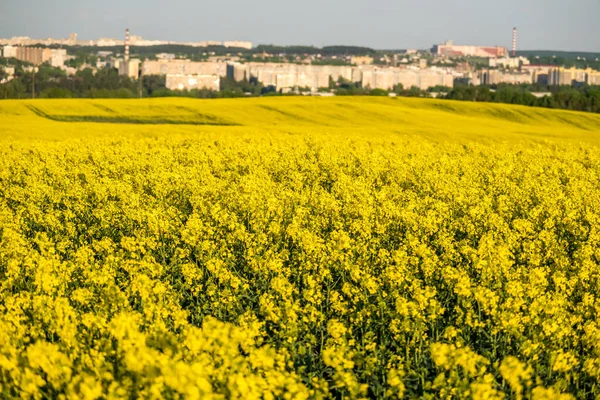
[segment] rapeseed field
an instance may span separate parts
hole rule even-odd
[[[128,399],[132,398],[353,399],[364,398],[587,399],[600,397],[600,115],[500,105],[412,99],[340,98],[267,98],[203,101],[184,99],[134,100],[0,101],[0,398]]]

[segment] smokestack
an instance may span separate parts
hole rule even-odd
[[[126,63],[129,62],[130,46],[130,33],[128,27],[126,30],[125,50],[125,61]]]
[[[513,29],[513,33],[512,50],[512,56],[515,57],[516,57],[517,53],[517,29],[515,26]]]

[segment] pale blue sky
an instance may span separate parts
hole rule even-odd
[[[257,44],[305,44],[319,46],[337,44],[370,46],[379,49],[426,48],[449,39],[461,44],[496,45],[510,46],[513,25],[519,28],[519,49],[533,49],[572,50],[600,52],[600,0],[410,0],[176,0],[0,0],[0,37],[22,36],[39,37],[67,37],[70,32],[75,32],[83,39],[95,39],[101,37],[123,37],[125,28],[130,27],[132,33],[150,39],[189,41],[214,40],[249,40]]]

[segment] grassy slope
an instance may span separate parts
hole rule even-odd
[[[424,137],[436,141],[455,141],[472,140],[486,142],[523,140],[584,142],[596,145],[600,143],[600,115],[495,104],[472,103],[417,99],[353,98],[276,98],[208,100],[176,99],[116,100],[60,100],[6,101],[0,102],[0,139],[46,139],[55,140],[100,134],[141,135],[194,135],[200,133],[231,133],[250,134],[258,132],[285,133],[369,134],[381,138],[381,133]]]

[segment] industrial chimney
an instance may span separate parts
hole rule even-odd
[[[128,27],[126,30],[125,49],[125,54],[124,59],[125,63],[128,63],[129,61],[130,47],[130,33]]]
[[[516,57],[517,53],[517,29],[515,26],[513,29],[512,52],[512,56],[515,57]]]

